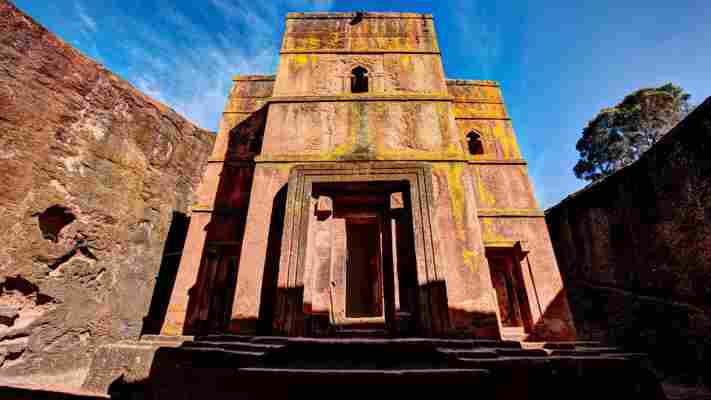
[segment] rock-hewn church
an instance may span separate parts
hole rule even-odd
[[[215,145],[194,206],[186,245],[162,330],[163,335],[223,332],[296,336],[327,336],[364,331],[392,336],[571,339],[575,333],[543,215],[536,200],[498,84],[492,81],[446,79],[431,15],[405,13],[289,13],[276,76],[236,76]]]
[[[235,76],[214,148],[201,183],[160,333],[100,348],[83,387],[95,391],[160,398],[333,398],[333,393],[377,397],[376,385],[395,387],[402,396],[420,398],[437,396],[443,387],[457,387],[485,398],[548,398],[576,393],[591,399],[615,394],[627,398],[657,398],[658,388],[649,372],[619,350],[578,342],[544,217],[538,206],[497,82],[446,80],[431,15],[401,13],[289,13],[276,76]]]

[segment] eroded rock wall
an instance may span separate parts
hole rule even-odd
[[[0,381],[15,382],[81,384],[95,348],[101,344],[139,336],[150,303],[166,238],[174,215],[186,214],[215,139],[212,134],[195,126],[170,109],[144,95],[100,65],[79,53],[6,1],[0,1],[0,190]]]
[[[711,160],[711,98],[707,100],[635,163],[600,182],[570,196],[545,213],[560,268],[565,280],[580,339],[605,340],[651,354],[661,372],[693,381],[704,375],[707,382],[711,382],[707,361],[711,356]]]

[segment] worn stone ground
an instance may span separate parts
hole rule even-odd
[[[97,345],[138,336],[150,301],[166,237],[174,212],[186,214],[214,141],[213,135],[188,122],[174,111],[144,95],[100,65],[79,53],[6,1],[0,1],[0,203],[0,382],[81,385]]]

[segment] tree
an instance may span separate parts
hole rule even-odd
[[[681,87],[668,83],[656,88],[642,88],[628,95],[616,107],[602,109],[587,125],[576,145],[580,158],[573,169],[576,176],[580,179],[596,181],[605,177],[636,160],[674,126],[686,116],[693,108],[689,101],[690,97]]]

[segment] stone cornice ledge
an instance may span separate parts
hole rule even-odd
[[[479,208],[478,211],[478,217],[501,217],[518,218],[522,217],[527,218],[544,218],[545,216],[543,211],[536,208],[489,208]]]
[[[267,154],[262,156],[258,156],[254,159],[241,160],[222,157],[210,157],[207,162],[210,163],[225,163],[247,167],[252,166],[256,163],[287,163],[310,162],[323,162],[336,161],[340,162],[383,161],[409,161],[432,162],[465,162],[469,164],[480,165],[528,165],[527,161],[523,159],[472,159],[457,157],[403,157],[364,159],[355,158],[350,159],[344,156],[338,159],[331,159],[322,155],[303,155],[275,154]]]
[[[441,55],[441,52],[437,49],[430,50],[408,49],[348,49],[343,48],[339,49],[283,49],[280,51],[280,55],[296,54],[356,54],[360,55],[367,54],[414,54],[437,55]]]
[[[356,95],[352,94],[345,94],[343,95],[304,96],[274,96],[266,100],[269,103],[292,103],[315,102],[341,102],[364,101],[432,101],[453,102],[453,97],[449,95],[425,94],[398,94],[394,95],[382,94]]]
[[[327,162],[350,163],[359,163],[368,162],[372,163],[385,162],[434,162],[457,163],[464,163],[469,160],[459,157],[453,157],[439,156],[435,155],[418,157],[414,156],[392,157],[380,156],[367,156],[361,157],[356,154],[337,155],[331,154],[317,155],[268,154],[263,156],[259,156],[255,158],[255,163],[322,163]]]
[[[466,161],[470,164],[485,165],[528,165],[527,161],[523,159],[475,159]]]

